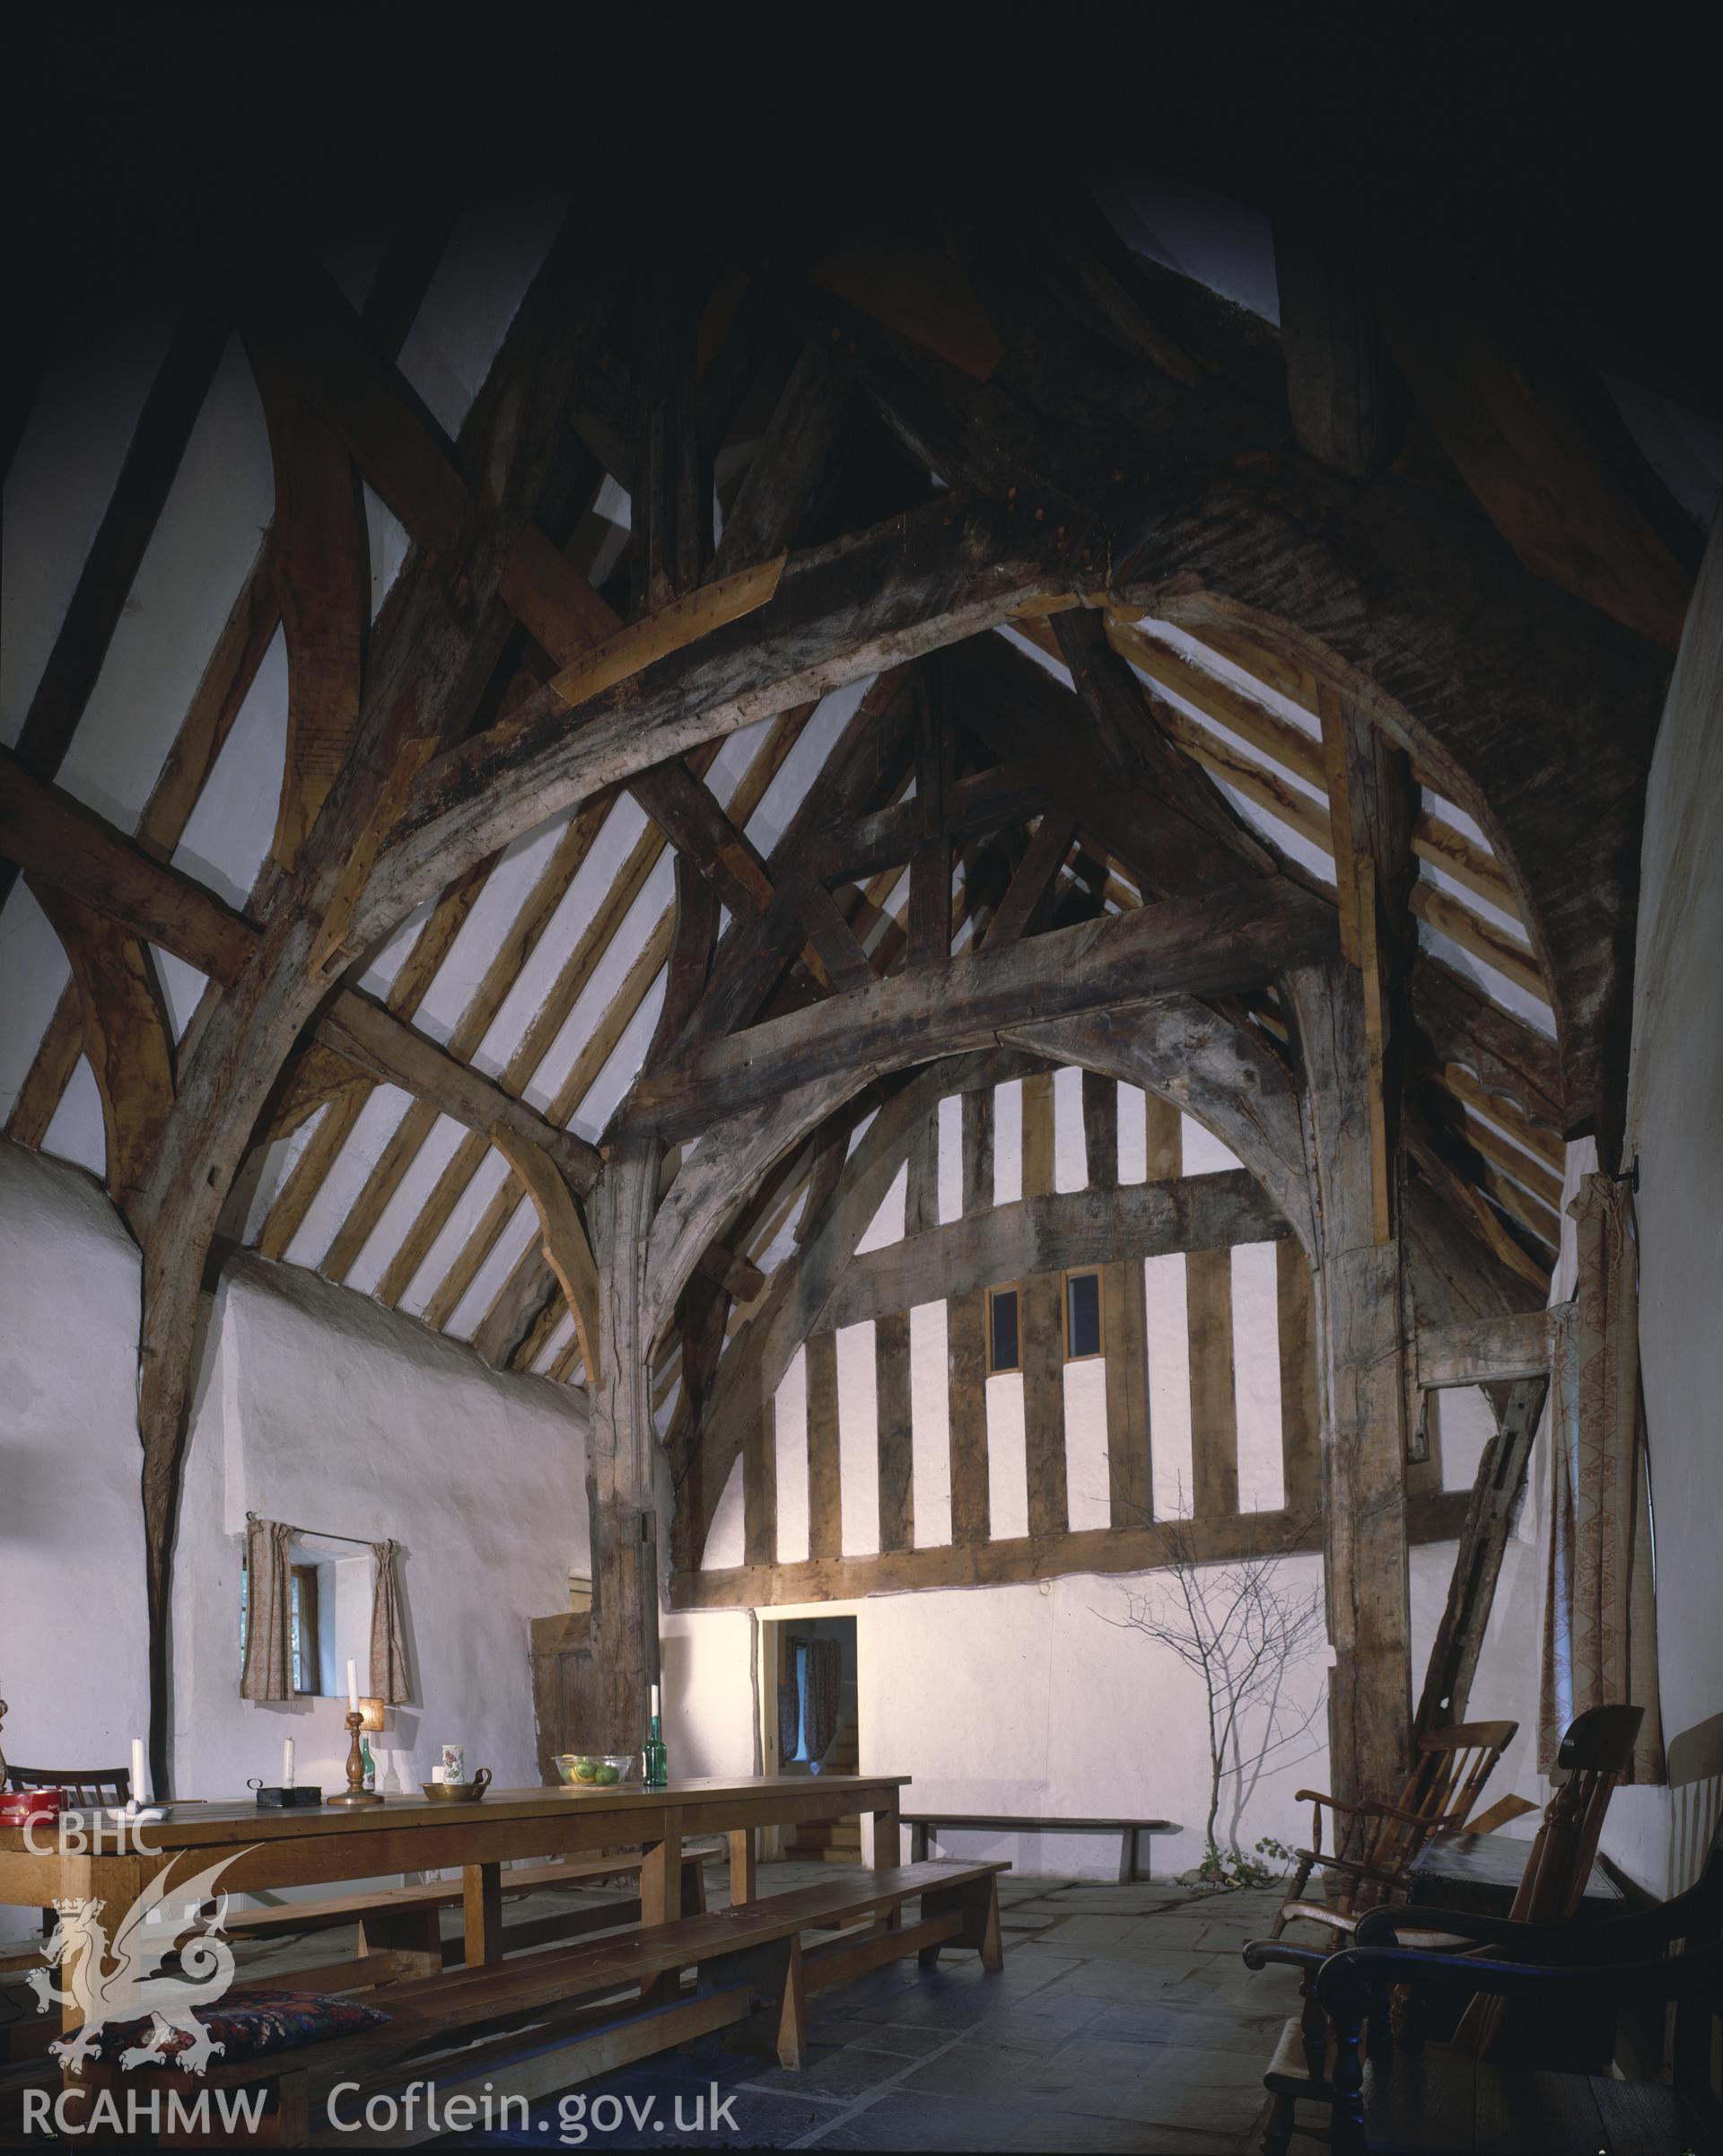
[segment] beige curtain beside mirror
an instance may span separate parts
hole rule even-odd
[[[406,1704],[411,1699],[411,1687],[398,1573],[398,1543],[390,1538],[372,1545],[375,1564],[370,1660],[370,1696],[391,1705]]]
[[[246,1637],[240,1689],[242,1697],[254,1700],[285,1700],[294,1696],[292,1639],[292,1527],[282,1522],[254,1519],[249,1522],[247,1542]]]

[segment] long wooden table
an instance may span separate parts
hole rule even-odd
[[[759,1829],[865,1812],[872,1817],[875,1868],[900,1862],[899,1793],[908,1775],[856,1775],[678,1779],[665,1788],[491,1790],[477,1803],[457,1806],[393,1796],[375,1808],[263,1811],[249,1801],[184,1805],[116,1841],[120,1814],[80,1814],[87,1829],[100,1820],[106,1842],[96,1850],[63,1850],[52,1824],[36,1827],[32,1851],[22,1828],[0,1829],[0,1902],[38,1909],[58,1898],[101,1898],[113,1924],[153,1878],[172,1867],[179,1880],[221,1862],[221,1889],[235,1893],[457,1867],[462,1870],[465,1959],[469,1968],[494,1964],[502,1956],[502,1865],[630,1846],[646,1854],[641,1882],[642,1923],[650,1925],[678,1918],[683,1838],[721,1834],[729,1839],[732,1902],[755,1899],[755,1837]]]

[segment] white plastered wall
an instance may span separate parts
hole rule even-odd
[[[393,1711],[380,1746],[392,1783],[425,1775],[442,1741],[459,1741],[504,1785],[537,1783],[528,1622],[565,1608],[569,1571],[588,1572],[584,1419],[572,1394],[542,1380],[493,1372],[460,1345],[310,1274],[244,1255],[232,1262],[216,1301],[186,1463],[177,1547],[173,1616],[175,1781],[183,1794],[236,1794],[250,1775],[278,1779],[283,1738],[296,1739],[298,1778],[339,1787],[345,1748],[343,1697],[249,1704],[238,1697],[240,1568],[247,1509],[310,1529],[399,1541],[415,1700]],[[75,1169],[0,1143],[0,1672],[10,1756],[57,1765],[121,1763],[146,1720],[145,1632],[135,1407],[137,1257],[104,1196]]]
[[[853,1614],[857,1622],[862,1770],[910,1775],[905,1810],[946,1805],[977,1812],[1168,1818],[1180,1831],[1143,1843],[1141,1862],[1161,1877],[1200,1862],[1208,1780],[1199,1681],[1169,1653],[1122,1625],[1132,1594],[1156,1591],[1165,1575],[1080,1575],[1040,1582],[966,1590],[932,1590],[758,1611],[758,1621]],[[704,1775],[754,1771],[756,1612],[716,1610],[670,1614],[663,1622],[666,1731],[674,1772]],[[1297,1789],[1326,1786],[1325,1721],[1319,1712],[1304,1736],[1263,1774],[1238,1819],[1238,1840],[1246,1850],[1265,1835],[1289,1844],[1305,1839],[1309,1809],[1293,1801]],[[1003,1856],[1021,1873],[1102,1878],[1117,1876],[1117,1837],[951,1833],[940,1845],[953,1854]],[[1413,1551],[1412,1593],[1414,1667],[1421,1670],[1447,1592],[1456,1547],[1446,1543]],[[1524,1620],[1525,1567],[1511,1555],[1491,1628],[1492,1643]],[[1288,1687],[1292,1724],[1315,1704],[1326,1675],[1322,1657],[1292,1672]],[[1282,1575],[1289,1591],[1320,1589],[1320,1560],[1310,1555],[1288,1560]],[[1500,1708],[1530,1723],[1532,1699],[1512,1696]]]
[[[1655,1520],[1660,1701],[1664,1732],[1679,1779],[1695,1732],[1723,1714],[1723,520],[1714,525],[1681,646],[1651,767],[1645,825],[1625,1158],[1640,1166],[1640,1345]],[[1612,1810],[1605,1845],[1630,1873],[1658,1892],[1676,1891],[1693,1877],[1723,1797],[1723,1775],[1693,1783],[1622,1792]],[[1713,1731],[1711,1762],[1723,1736]]]

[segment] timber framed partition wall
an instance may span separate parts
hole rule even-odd
[[[807,1557],[783,1555],[800,1537],[800,1491],[790,1501],[795,1526],[779,1536],[779,1445],[801,1445],[767,1396],[747,1420],[730,1480],[740,1479],[744,1563],[731,1565],[682,1543],[670,1589],[677,1608],[751,1607],[846,1599],[873,1592],[1150,1569],[1168,1560],[1168,1522],[1176,1517],[1180,1542],[1218,1560],[1254,1548],[1313,1552],[1322,1547],[1319,1425],[1310,1266],[1290,1226],[1244,1169],[1183,1174],[1180,1111],[1168,1101],[1082,1074],[1085,1188],[1054,1188],[1054,1072],[1043,1069],[1021,1080],[1021,1197],[992,1203],[993,1091],[964,1096],[960,1215],[938,1221],[939,1112],[910,1148],[904,1197],[905,1233],[856,1251],[843,1266],[804,1338]],[[1247,1243],[1273,1249],[1274,1338],[1250,1343],[1279,1379],[1279,1504],[1241,1506],[1232,1250]],[[1145,1259],[1171,1255],[1183,1258],[1190,1478],[1175,1504],[1155,1463]],[[950,1531],[918,1532],[911,1310],[945,1306],[945,1414]],[[872,1324],[878,1550],[846,1550],[844,1493],[856,1491],[856,1424],[866,1404],[851,1397],[841,1416],[839,1332]],[[1098,1360],[1104,1372],[1105,1525],[1073,1522],[1070,1497],[1078,1467],[1066,1415],[1066,1366]],[[989,1380],[1020,1383],[1027,1533],[995,1519],[998,1464],[989,1452]],[[1409,1469],[1411,1539],[1451,1539],[1461,1529],[1467,1493],[1443,1491],[1439,1457]],[[1098,1279],[1100,1353],[1071,1355],[1066,1301],[1069,1280]],[[1143,1181],[1121,1181],[1118,1122],[1122,1104],[1141,1118]],[[1011,1359],[1001,1361],[998,1308],[1009,1294],[1016,1303]]]

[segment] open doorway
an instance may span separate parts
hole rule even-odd
[[[850,1775],[860,1771],[857,1676],[857,1626],[854,1616],[763,1620],[765,1743],[770,1771],[793,1775]],[[795,1860],[860,1863],[862,1845],[859,1814],[840,1819],[806,1823],[787,1832],[782,1854]]]

